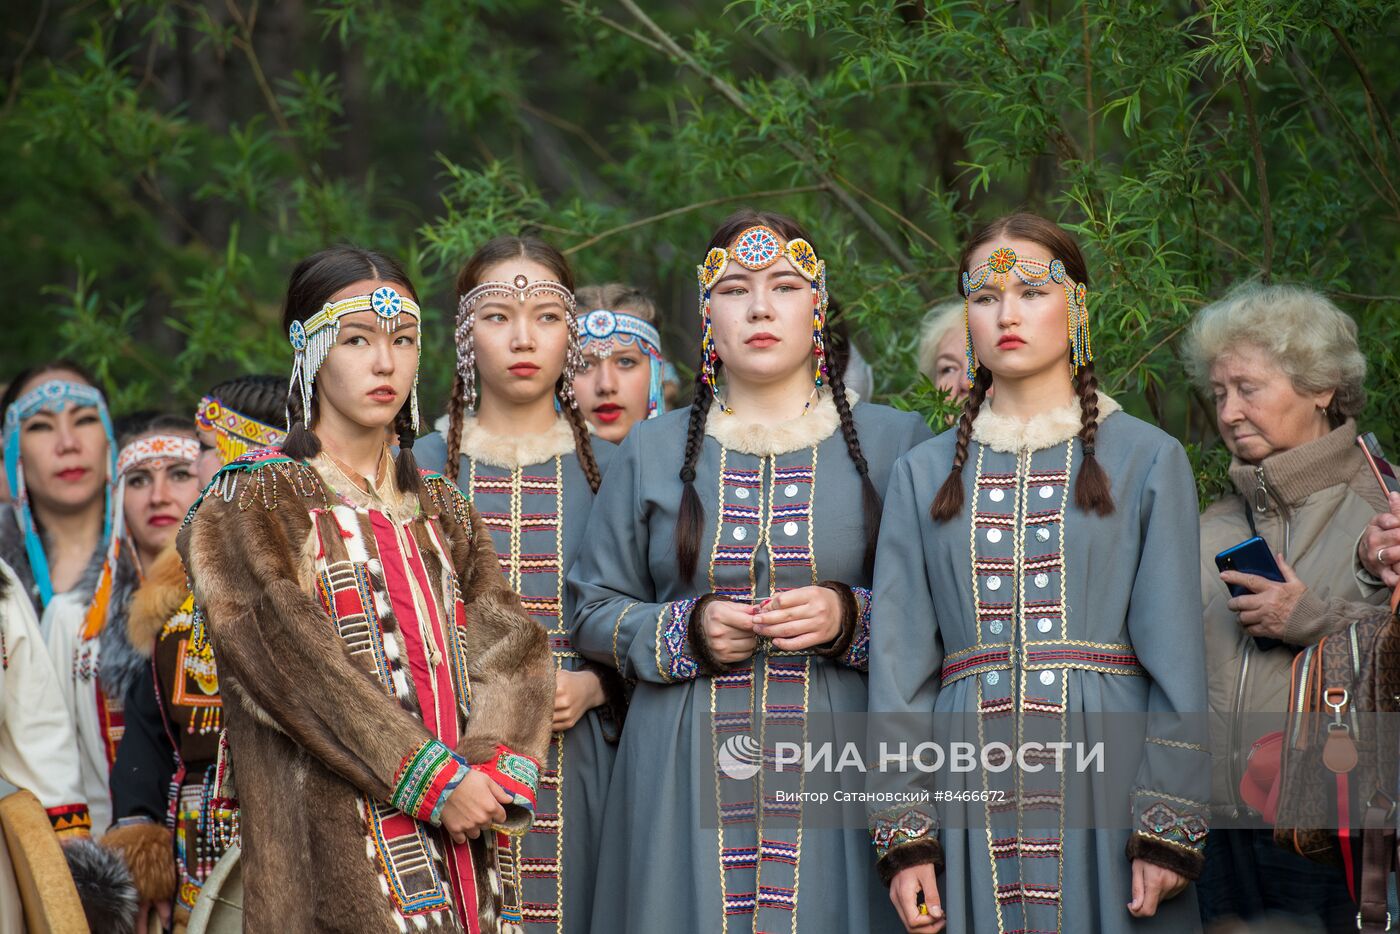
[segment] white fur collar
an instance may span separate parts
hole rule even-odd
[[[830,437],[839,425],[839,414],[829,391],[823,390],[809,410],[803,415],[780,425],[765,425],[748,421],[736,415],[725,414],[717,404],[712,406],[706,422],[705,433],[714,438],[726,449],[757,456],[778,455],[813,446]],[[847,390],[846,399],[852,407],[860,400],[857,393]]]
[[[460,453],[484,464],[509,469],[542,463],[552,458],[575,451],[575,439],[569,422],[562,416],[558,417],[550,428],[544,432],[531,435],[503,435],[491,432],[480,426],[475,417],[467,414],[463,420]],[[446,438],[449,426],[448,416],[444,415],[433,426]]]
[[[1081,409],[1077,400],[1071,404],[1051,410],[1033,419],[1026,420],[995,414],[987,403],[981,409],[973,426],[972,436],[974,440],[998,452],[1011,453],[1042,450],[1067,441],[1079,433],[1081,426]],[[1099,424],[1122,407],[1105,393],[1098,392]]]

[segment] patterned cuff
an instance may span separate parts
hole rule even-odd
[[[1197,879],[1204,864],[1204,846],[1208,831],[1207,806],[1199,802],[1150,790],[1139,790],[1134,793],[1134,831],[1128,840],[1127,853],[1129,859],[1141,859],[1174,871],[1191,880]]]
[[[836,593],[842,605],[842,628],[836,639],[826,646],[818,648],[818,654],[835,659],[843,664],[860,671],[868,671],[868,664],[872,594],[868,588],[852,587],[837,581],[823,581],[819,584]]]
[[[463,780],[470,768],[467,762],[436,738],[425,741],[412,753],[404,758],[395,776],[390,802],[402,812],[419,820],[437,825],[448,796]]]
[[[540,774],[539,762],[529,757],[515,752],[504,745],[496,745],[496,755],[486,762],[478,764],[476,768],[485,774],[513,796],[512,804],[534,813]]]
[[[877,852],[877,868],[881,877],[886,884],[900,871],[914,865],[931,864],[938,868],[942,868],[943,856],[941,845],[937,837],[937,820],[934,814],[915,808],[880,812],[872,816],[870,833]]]
[[[90,835],[92,827],[91,817],[88,808],[85,804],[69,804],[46,809],[46,814],[55,833],[62,837],[84,835]]]
[[[663,604],[658,615],[656,649],[656,658],[659,677],[664,682],[693,680],[700,672],[700,662],[692,652],[696,644],[691,637],[697,632],[693,617],[698,606],[703,612],[704,598],[694,598]]]

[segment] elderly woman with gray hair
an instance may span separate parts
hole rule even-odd
[[[1363,407],[1366,362],[1358,347],[1355,323],[1321,293],[1295,286],[1247,284],[1199,312],[1190,334],[1189,351],[1196,378],[1213,396],[1219,433],[1233,457],[1229,473],[1234,490],[1207,507],[1201,519],[1202,579],[1214,763],[1213,794],[1218,822],[1228,825],[1210,832],[1199,890],[1204,921],[1290,917],[1331,931],[1354,930],[1356,913],[1341,870],[1320,866],[1275,846],[1269,829],[1229,829],[1251,815],[1239,789],[1252,743],[1269,730],[1281,729],[1295,651],[1374,612],[1385,596],[1358,565],[1358,538],[1386,502],[1357,445],[1355,417]],[[1276,557],[1284,582],[1215,568],[1214,555],[1257,535],[1263,538]]]

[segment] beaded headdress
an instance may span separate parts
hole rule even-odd
[[[206,395],[201,399],[196,414],[196,422],[200,430],[211,432],[215,437],[215,443],[224,464],[228,463],[252,449],[280,446],[285,439],[286,432],[247,416],[225,405],[219,398]]]
[[[193,465],[199,457],[200,447],[198,440],[185,434],[151,433],[137,438],[122,448],[116,459],[116,483],[112,498],[110,523],[112,530],[101,576],[92,601],[86,611],[82,638],[87,639],[96,638],[107,621],[111,594],[120,551],[126,539],[124,504],[128,476],[133,470],[178,462]]]
[[[813,294],[813,340],[815,363],[814,381],[818,389],[829,377],[823,335],[828,298],[825,262],[818,259],[814,250],[806,240],[800,238],[785,242],[775,230],[758,224],[741,232],[731,248],[712,248],[697,268],[700,310],[703,322],[701,378],[713,391],[717,390],[716,365],[718,361],[710,313],[712,287],[723,275],[731,260],[750,270],[766,269],[782,258],[787,258],[800,275],[811,283]]]
[[[623,312],[596,308],[585,316],[582,323],[581,351],[595,355],[600,359],[606,359],[623,346],[635,346],[649,357],[650,374],[648,392],[648,419],[664,412],[663,386],[665,371],[665,361],[662,354],[659,332],[653,324],[639,317]]]
[[[1049,261],[1020,257],[1010,248],[1002,247],[993,251],[982,263],[963,273],[961,281],[964,297],[964,318],[968,380],[975,380],[978,363],[970,334],[969,307],[971,295],[991,283],[1003,291],[1012,273],[1025,285],[1036,287],[1043,286],[1052,281],[1062,286],[1066,297],[1068,330],[1071,352],[1070,367],[1073,375],[1093,359],[1087,308],[1087,287],[1082,283],[1077,283],[1070,277],[1063,262],[1058,257]]]
[[[403,315],[408,315],[421,322],[421,314],[418,303],[389,286],[383,286],[368,294],[349,297],[336,302],[327,302],[321,310],[305,321],[292,321],[288,336],[295,355],[289,390],[299,385],[304,424],[309,428],[315,377],[338,337],[340,319],[347,315],[372,309],[380,328],[391,334],[399,327]],[[419,421],[417,379],[416,374],[410,403],[415,431]],[[287,423],[290,430],[292,420],[288,411]],[[421,335],[417,345],[421,356]]]
[[[522,304],[538,295],[550,295],[558,298],[565,307],[568,333],[566,355],[560,394],[568,405],[577,409],[572,383],[583,363],[580,336],[580,328],[576,312],[576,300],[571,290],[558,281],[543,278],[532,282],[524,274],[515,276],[512,282],[494,280],[482,282],[459,298],[455,332],[457,355],[457,371],[465,388],[465,404],[468,409],[475,409],[478,399],[474,335],[476,308],[486,298],[498,298]]]
[[[3,432],[5,463],[8,481],[18,507],[17,512],[29,562],[43,604],[47,604],[53,596],[53,588],[47,559],[42,540],[35,525],[28,498],[21,455],[20,436],[21,423],[41,412],[59,413],[70,407],[94,407],[97,412],[107,438],[108,452],[106,501],[102,546],[111,539],[113,484],[116,475],[117,445],[110,416],[102,392],[87,384],[55,379],[45,382],[16,399],[6,412]]]

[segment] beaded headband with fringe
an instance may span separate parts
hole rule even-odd
[[[1024,284],[1033,287],[1043,286],[1052,281],[1063,286],[1067,305],[1068,333],[1071,349],[1070,369],[1073,375],[1093,359],[1087,308],[1087,289],[1083,283],[1076,283],[1069,275],[1063,262],[1057,258],[1048,261],[1018,256],[1013,249],[1002,247],[995,250],[980,264],[962,274],[961,281],[964,297],[965,351],[968,365],[967,376],[970,381],[975,379],[978,362],[970,334],[969,307],[971,295],[991,283],[1003,291],[1012,273]]]
[[[565,306],[568,332],[566,355],[560,394],[570,407],[577,409],[572,383],[583,363],[576,300],[572,292],[560,282],[542,278],[532,283],[525,275],[516,275],[512,282],[494,280],[483,282],[459,297],[455,331],[457,355],[457,371],[465,388],[465,404],[468,409],[475,409],[478,401],[474,331],[477,306],[485,299],[497,298],[522,304],[538,295],[550,295],[558,298]]]
[[[595,309],[584,316],[582,324],[581,349],[586,354],[594,354],[600,359],[607,359],[621,347],[635,346],[649,357],[650,374],[648,389],[648,418],[652,418],[664,412],[664,398],[663,389],[665,362],[662,354],[659,331],[653,324],[639,317],[623,312],[604,309]]]
[[[713,335],[710,312],[712,288],[723,275],[731,260],[752,271],[765,269],[785,257],[803,278],[810,282],[813,290],[813,343],[816,360],[814,378],[816,387],[820,388],[829,377],[822,331],[829,301],[825,262],[819,259],[810,244],[802,238],[786,241],[775,231],[767,226],[758,225],[743,230],[730,249],[712,248],[697,269],[699,288],[699,308],[703,321],[701,378],[713,391],[717,390],[716,366],[718,357]]]
[[[113,485],[117,474],[117,445],[111,419],[103,394],[96,388],[87,384],[56,379],[48,380],[16,399],[6,412],[3,432],[5,463],[8,481],[16,502],[19,521],[31,570],[40,593],[41,603],[45,605],[53,598],[53,586],[46,553],[31,512],[21,457],[20,430],[22,422],[42,412],[59,413],[68,408],[92,407],[96,409],[107,440],[108,452],[106,497],[102,538],[99,547],[105,547],[112,536]]]
[[[223,462],[227,464],[251,449],[280,446],[285,439],[286,432],[247,416],[227,406],[217,397],[207,395],[201,398],[196,414],[196,422],[200,430],[210,431],[215,437],[215,443]]]
[[[305,321],[293,321],[289,328],[288,338],[295,354],[289,390],[299,385],[304,425],[310,428],[311,408],[315,377],[338,337],[340,319],[349,314],[372,310],[381,329],[390,334],[397,330],[405,313],[421,323],[421,310],[414,300],[389,286],[383,286],[368,294],[348,297],[339,301],[326,303],[323,308]],[[416,374],[410,400],[412,418],[415,432],[419,423],[418,382]],[[291,429],[291,415],[287,412],[287,428]],[[417,344],[421,356],[421,334]]]

